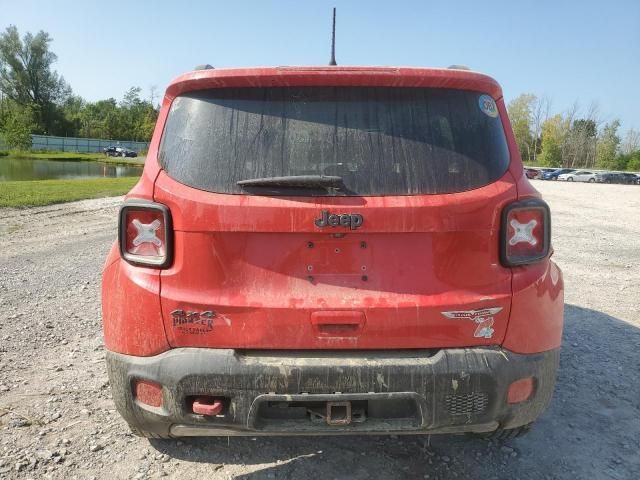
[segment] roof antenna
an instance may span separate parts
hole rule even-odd
[[[337,65],[335,57],[335,35],[336,13],[336,9],[334,6],[333,11],[333,24],[332,33],[331,54],[331,59],[329,65],[333,66]]]

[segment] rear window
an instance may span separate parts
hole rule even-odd
[[[405,195],[450,193],[473,189],[491,183],[503,175],[509,165],[509,154],[504,132],[495,104],[490,97],[476,92],[448,89],[352,87],[275,87],[271,88],[228,88],[191,92],[174,99],[166,123],[159,153],[160,164],[170,177],[188,186],[211,192],[239,194],[261,194],[260,189],[245,190],[235,182],[258,178],[309,175],[340,176],[343,180],[340,187],[317,191],[299,192],[287,187],[269,188],[269,194],[356,195]]]

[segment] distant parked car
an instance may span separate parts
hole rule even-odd
[[[640,184],[638,175],[632,173],[616,172],[601,172],[596,174],[596,181],[600,183],[608,183],[631,184]]]
[[[585,182],[594,183],[596,180],[596,174],[590,171],[574,171],[576,172],[566,173],[559,175],[557,179],[572,182],[572,181],[581,182]]]
[[[538,177],[540,173],[540,171],[536,169],[531,168],[527,168],[525,167],[524,171],[527,178],[530,179],[534,179]]]
[[[550,172],[544,173],[542,179],[547,180],[557,180],[559,176],[565,174],[575,172],[575,169],[563,168],[564,169],[560,169],[554,170]]]
[[[554,168],[540,168],[536,170],[538,170],[538,174],[536,178],[539,179],[543,180],[545,175],[553,172],[557,170]]]
[[[597,183],[623,183],[622,174],[615,172],[597,172],[595,178]]]
[[[108,156],[131,157],[137,157],[137,153],[134,151],[123,147],[117,146],[111,146],[103,149],[104,153]]]
[[[640,184],[640,176],[636,174],[630,173],[620,173],[620,183],[629,184]]]

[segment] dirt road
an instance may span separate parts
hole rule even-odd
[[[557,389],[550,409],[529,434],[506,445],[457,437],[224,438],[153,442],[131,436],[111,403],[103,355],[99,301],[100,269],[114,235],[118,199],[101,199],[27,210],[0,210],[0,478],[156,478],[162,476],[186,478],[296,478],[563,479],[640,479],[640,221],[640,187],[536,182],[553,210],[555,258],[565,272],[566,289],[565,337]]]

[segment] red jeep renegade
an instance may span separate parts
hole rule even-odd
[[[563,283],[561,270],[550,260],[550,210],[526,178],[498,83],[485,75],[457,69],[316,67],[193,70],[175,80],[167,89],[142,176],[120,209],[118,242],[112,248],[104,267],[102,302],[108,370],[116,406],[136,434],[152,437],[227,435],[492,432],[506,437],[522,432],[543,412],[551,398],[558,364],[563,316]]]

